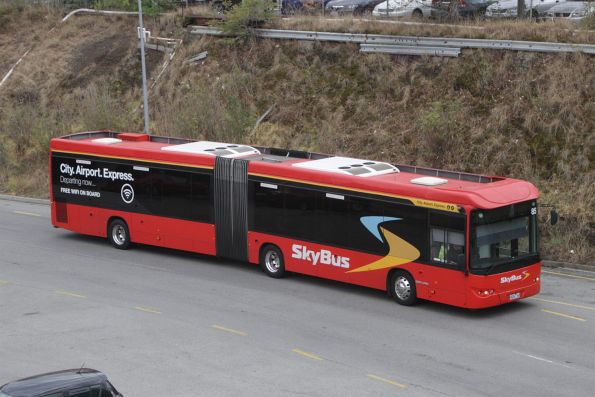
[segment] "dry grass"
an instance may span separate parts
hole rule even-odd
[[[42,7],[33,7],[26,5],[24,1],[14,0],[0,0],[0,79],[28,49],[34,48],[43,38],[45,34],[54,26],[58,23],[60,16],[54,9]]]
[[[555,228],[546,225],[546,209],[542,210],[542,250],[546,258],[583,263],[594,263],[595,147],[595,77],[592,57],[579,54],[545,54],[466,50],[458,59],[418,58],[360,54],[356,45],[306,42],[249,41],[241,45],[230,40],[184,36],[180,27],[181,15],[150,18],[146,23],[155,35],[184,37],[184,43],[150,95],[152,130],[161,134],[287,147],[515,177],[530,180],[542,191],[542,203],[556,205],[563,219]],[[10,84],[0,90],[0,134],[8,139],[0,139],[0,191],[43,196],[47,190],[47,145],[50,137],[77,130],[107,128],[118,130],[141,130],[139,66],[133,24],[128,18],[77,17],[47,38],[18,69]],[[185,65],[184,60],[206,49],[210,55],[202,64]],[[254,130],[255,120],[271,106],[275,107],[269,118]],[[150,77],[154,77],[163,57],[152,55]],[[459,30],[451,36],[463,36]]]

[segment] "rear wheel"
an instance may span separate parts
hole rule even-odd
[[[407,272],[398,270],[391,275],[391,279],[389,285],[391,295],[397,303],[407,306],[413,305],[417,300],[415,282],[412,276]]]
[[[128,249],[131,243],[129,230],[127,224],[122,219],[116,219],[109,223],[108,232],[108,239],[112,245],[116,248],[121,249]]]
[[[281,278],[285,275],[285,271],[284,260],[283,255],[279,248],[273,245],[267,245],[262,249],[260,257],[260,264],[265,273],[269,276],[273,278]]]

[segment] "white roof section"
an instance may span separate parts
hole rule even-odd
[[[189,143],[167,146],[161,148],[161,150],[168,151],[201,154],[231,158],[242,157],[250,155],[260,154],[260,151],[251,146],[207,141],[198,141]]]
[[[387,163],[368,160],[344,157],[330,157],[327,158],[302,162],[293,164],[292,165],[296,167],[315,170],[351,175],[362,177],[368,177],[399,172],[398,168],[392,165]]]
[[[122,140],[121,139],[113,138],[105,137],[107,138],[101,138],[93,139],[92,142],[103,144],[114,144],[122,142]]]
[[[420,185],[429,186],[435,186],[445,184],[449,181],[446,179],[427,176],[429,177],[421,177],[413,179],[410,180],[411,183]]]

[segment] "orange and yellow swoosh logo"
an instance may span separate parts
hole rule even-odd
[[[386,256],[378,260],[347,272],[348,273],[353,273],[370,271],[388,268],[401,265],[415,260],[420,257],[420,253],[418,249],[406,241],[381,226],[378,226],[389,246],[389,251]]]

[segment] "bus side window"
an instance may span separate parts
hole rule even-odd
[[[464,250],[464,233],[438,228],[431,228],[431,256],[433,261],[449,265],[464,265],[465,261]]]
[[[431,262],[451,267],[463,268],[465,264],[465,218],[461,216],[446,215],[432,212],[430,215],[430,256]]]

